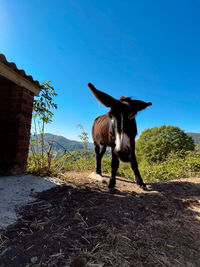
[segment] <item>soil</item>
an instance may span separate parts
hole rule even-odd
[[[92,267],[115,266],[119,267],[134,266],[200,266],[200,178],[182,179],[165,183],[156,183],[148,184],[148,190],[143,191],[133,181],[118,177],[115,190],[109,191],[107,186],[109,177],[105,176],[105,183],[88,178],[89,172],[68,172],[63,177],[65,184],[37,194],[37,200],[25,206],[20,212],[21,217],[17,222],[0,233],[0,267],[18,266],[55,266]]]

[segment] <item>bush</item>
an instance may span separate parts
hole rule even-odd
[[[200,176],[200,155],[197,151],[183,152],[171,152],[166,160],[162,162],[154,163],[156,162],[150,164],[144,161],[139,163],[139,168],[141,175],[145,182],[160,182],[167,181],[179,178],[189,177],[194,176]],[[28,171],[35,174],[40,175],[50,175],[59,176],[59,174],[69,171],[78,171],[89,170],[94,171],[96,167],[96,163],[95,154],[91,152],[75,151],[67,155],[63,155],[59,153],[55,154],[55,152],[51,162],[51,167],[50,172],[45,169],[37,169],[37,165],[35,165],[35,161],[33,158],[33,154],[30,154],[28,160]],[[130,166],[131,165],[127,163],[121,162],[118,170],[117,175],[123,177],[133,180],[135,180],[134,174]],[[111,155],[105,155],[102,160],[102,172],[110,175],[111,171]],[[47,164],[47,158],[45,158],[46,162]]]
[[[140,169],[142,177],[144,177],[144,180],[151,182],[168,181],[174,179],[200,175],[200,155],[195,152],[188,152],[184,154],[180,152],[175,152],[177,153],[170,153],[168,157],[164,162],[149,164],[144,162],[140,164]]]
[[[194,149],[194,144],[190,137],[189,137],[181,130],[177,127],[171,126],[163,126],[159,128],[155,127],[154,128],[145,130],[141,135],[137,142],[136,150],[140,173],[145,182],[151,182],[168,181],[173,179],[191,176],[200,176],[200,149],[198,145],[196,146],[194,151],[187,151]],[[96,167],[96,160],[95,153],[88,150],[87,144],[88,144],[88,135],[83,131],[82,133],[85,144],[85,149],[81,151],[79,150],[71,152],[67,151],[51,151],[51,153],[31,153],[29,154],[27,171],[39,175],[50,175],[59,176],[59,174],[69,171],[78,171],[89,170],[94,171]],[[135,179],[134,174],[129,164],[120,161],[120,164],[117,175],[133,180]],[[104,155],[102,162],[102,172],[111,174],[111,156],[109,153]]]
[[[145,161],[150,163],[153,162],[160,162],[166,160],[171,152],[176,152],[180,151],[184,152],[190,150],[194,150],[194,143],[193,139],[185,134],[183,130],[178,127],[172,126],[164,126],[159,127],[155,127],[146,130],[142,132],[139,138],[136,143],[136,150],[137,158],[141,161]]]

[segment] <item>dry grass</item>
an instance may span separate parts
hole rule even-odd
[[[149,190],[143,191],[130,181],[119,177],[117,184],[117,190],[111,194],[108,190],[106,185],[88,178],[88,172],[69,172],[62,178],[66,180],[66,185],[52,189],[38,195],[38,200],[30,204],[21,212],[22,218],[13,226],[7,229],[0,237],[0,266],[56,266],[89,267],[117,266],[121,267],[136,266],[199,266],[200,258],[200,186],[199,179],[191,178],[166,183],[148,184]]]

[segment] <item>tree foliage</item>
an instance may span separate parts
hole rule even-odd
[[[52,142],[48,142],[49,146],[47,153],[46,150],[45,152],[44,133],[44,129],[45,125],[52,122],[52,118],[54,114],[51,109],[57,109],[57,104],[54,103],[54,97],[58,95],[55,92],[54,87],[50,85],[51,81],[43,81],[40,85],[41,90],[38,98],[34,99],[33,104],[33,111],[34,133],[34,138],[31,142],[30,148],[34,156],[35,157],[33,157],[36,169],[36,173],[42,172],[40,173],[42,173],[45,168],[45,156],[47,155],[47,159],[48,165],[47,169],[50,170],[51,160],[51,156]],[[39,147],[41,147],[41,154],[39,151]],[[38,128],[39,126],[39,130],[38,132]]]
[[[158,162],[166,160],[170,153],[172,152],[194,150],[194,140],[190,137],[182,130],[179,127],[162,125],[164,126],[158,127],[154,127],[150,129],[143,131],[136,143],[136,152],[139,160],[149,162]]]
[[[82,131],[80,135],[78,136],[82,142],[83,143],[83,147],[85,151],[88,151],[89,140],[88,133],[86,132],[81,124],[79,124],[76,126],[82,130]]]
[[[43,123],[48,123],[52,122],[52,118],[54,114],[53,115],[52,109],[57,109],[57,103],[56,105],[53,101],[53,98],[58,95],[55,92],[54,87],[50,85],[50,82],[52,81],[43,81],[40,85],[41,88],[40,95],[38,98],[39,99],[34,99],[33,105],[34,117],[36,117],[38,116],[40,120],[42,120]]]

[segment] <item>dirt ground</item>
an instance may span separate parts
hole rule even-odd
[[[156,183],[148,184],[148,190],[144,191],[138,188],[134,182],[118,177],[115,191],[109,192],[107,184],[88,178],[89,172],[69,172],[64,175],[65,184],[38,194],[37,200],[29,204],[20,211],[21,218],[16,223],[0,233],[0,267],[18,266],[54,266],[93,267],[114,266],[118,267],[135,266],[200,266],[200,178],[183,179],[166,183]],[[108,182],[108,176],[104,178]]]
[[[23,175],[5,176],[0,176],[0,231],[6,229],[10,225],[17,221],[17,211],[18,207],[25,206],[27,203],[35,201],[34,194],[50,189],[58,185],[62,184],[62,180],[58,178],[52,177],[40,177],[28,174]]]

